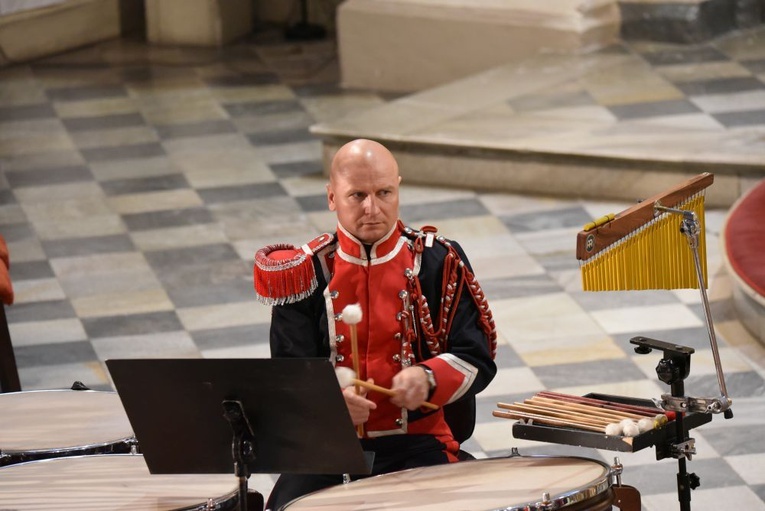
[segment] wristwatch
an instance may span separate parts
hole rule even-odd
[[[437,384],[434,373],[429,367],[423,365],[419,366],[424,370],[426,375],[429,387],[429,396],[432,396],[437,386]]]

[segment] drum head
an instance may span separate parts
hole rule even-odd
[[[150,474],[142,455],[119,454],[60,458],[22,463],[0,468],[0,509],[27,510],[53,509],[60,511],[76,510],[81,511],[113,509],[143,511],[166,511],[184,509],[203,509],[211,498],[216,506],[216,510],[235,509],[237,501],[238,479],[232,474],[179,475]]]
[[[298,499],[286,506],[283,511],[371,511],[415,508],[419,511],[440,511],[449,510],[472,511],[517,511],[543,509],[540,505],[544,493],[548,493],[554,504],[553,509],[589,509],[580,505],[610,490],[610,468],[600,461],[571,457],[517,457],[468,461],[414,469],[377,476],[329,488]]]
[[[51,391],[34,391],[0,394],[0,408],[4,417],[0,424],[0,449],[4,452],[22,452],[59,449],[96,445],[105,445],[133,437],[132,429],[119,397],[115,392],[56,390]]]

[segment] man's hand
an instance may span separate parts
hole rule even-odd
[[[350,385],[350,387],[344,388],[342,392],[354,426],[357,426],[368,421],[370,413],[370,411],[376,409],[377,405],[373,401],[366,399],[367,391],[363,386],[360,394],[356,394],[355,387]]]
[[[427,400],[430,389],[426,372],[421,366],[411,366],[404,369],[393,377],[392,382],[392,389],[397,394],[391,398],[391,402],[397,406],[403,407],[409,410],[416,410]]]

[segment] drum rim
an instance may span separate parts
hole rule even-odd
[[[573,459],[598,464],[604,469],[604,473],[585,484],[555,495],[550,496],[551,502],[543,504],[541,499],[535,502],[528,502],[510,507],[504,507],[485,511],[545,511],[549,509],[564,509],[573,504],[581,503],[605,493],[612,486],[611,479],[613,468],[603,461],[582,456],[561,456],[538,454],[525,455],[512,453],[504,457],[479,459],[467,461],[479,461],[521,458],[542,459]]]
[[[40,389],[24,390],[12,392],[0,393],[0,399],[3,397],[9,397],[24,394],[57,393],[71,393],[82,394],[89,393],[110,394],[119,395],[116,391],[112,390],[82,389],[84,390],[65,389]]]
[[[0,453],[7,456],[28,454],[35,455],[53,453],[57,454],[66,452],[88,450],[88,449],[105,448],[116,445],[127,444],[129,445],[134,443],[138,445],[135,435],[95,443],[81,445],[61,446],[49,448],[35,449],[25,449],[21,450],[15,449],[0,449]],[[87,454],[78,454],[69,457],[82,456]],[[100,454],[99,452],[92,455]]]
[[[611,478],[613,474],[613,468],[602,460],[578,456],[560,456],[539,454],[525,455],[512,453],[507,456],[466,460],[447,465],[459,465],[484,462],[489,462],[520,458],[529,459],[572,459],[585,461],[600,465],[605,472],[588,483],[555,495],[550,496],[551,500],[550,504],[542,504],[541,499],[534,502],[528,502],[492,509],[488,509],[483,511],[539,511],[557,509],[564,511],[567,506],[580,503],[603,494],[612,487]],[[402,474],[437,467],[442,465],[432,465],[434,466],[414,467],[409,469],[372,476],[347,483],[352,485],[356,482],[374,481],[379,478],[383,478],[393,473]],[[322,493],[326,488],[295,498],[277,511],[290,511],[290,506],[307,497]]]

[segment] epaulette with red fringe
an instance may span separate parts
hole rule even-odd
[[[312,259],[313,254],[327,246],[333,241],[333,235],[325,233],[299,248],[289,244],[279,244],[269,245],[257,251],[253,272],[256,297],[258,301],[269,306],[295,303],[308,297],[316,290],[318,284]]]

